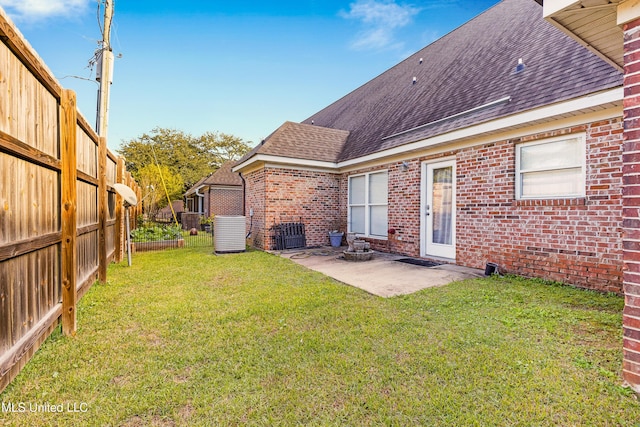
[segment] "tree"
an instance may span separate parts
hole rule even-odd
[[[180,175],[173,173],[168,166],[163,165],[157,166],[154,164],[147,164],[138,171],[138,177],[136,179],[143,190],[143,207],[145,212],[152,215],[159,209],[168,205],[167,193],[170,200],[180,200],[184,191],[184,182]]]
[[[250,146],[242,139],[222,133],[208,132],[201,136],[195,137],[190,134],[178,130],[156,127],[149,133],[123,143],[119,153],[125,157],[127,168],[136,180],[140,182],[140,172],[145,166],[158,164],[165,166],[174,174],[181,177],[184,184],[183,191],[191,187],[200,179],[215,172],[225,160],[237,159],[250,150]]]
[[[200,141],[202,148],[212,155],[210,159],[210,165],[216,169],[218,169],[224,162],[231,160],[236,160],[240,158],[250,150],[250,148],[246,142],[239,138],[229,134],[213,132],[206,132],[200,137]]]

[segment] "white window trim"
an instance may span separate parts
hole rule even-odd
[[[388,186],[388,182],[389,174],[388,170],[379,170],[375,171],[352,175],[348,175],[347,209],[348,218],[347,219],[347,226],[348,232],[351,232],[351,207],[365,207],[365,233],[358,233],[359,236],[367,237],[382,240],[387,240],[387,236],[375,235],[369,234],[370,228],[370,207],[375,206],[387,206],[387,219],[388,217],[388,197],[389,193]],[[369,200],[369,175],[381,174],[382,172],[387,174],[387,203],[370,203]],[[354,204],[350,203],[351,189],[351,178],[358,177],[361,176],[365,176],[365,186],[364,190],[365,201],[363,205],[358,203]]]
[[[564,135],[559,137],[550,138],[517,144],[515,147],[516,152],[515,161],[515,186],[516,200],[534,200],[557,199],[571,199],[582,198],[586,196],[586,133]],[[520,170],[521,148],[524,147],[556,142],[576,138],[579,140],[580,148],[582,154],[579,166],[581,169],[580,185],[581,191],[579,194],[564,195],[549,195],[527,196],[522,196],[522,175],[523,171]],[[550,171],[555,169],[541,169],[537,170],[527,170],[523,172]],[[569,168],[560,168],[564,170]],[[577,165],[573,167],[579,167]]]

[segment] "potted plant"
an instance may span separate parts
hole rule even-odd
[[[212,214],[210,217],[202,216],[201,215],[200,220],[201,230],[209,232],[211,229],[211,224],[212,226],[214,216]]]

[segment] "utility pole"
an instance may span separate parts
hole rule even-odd
[[[102,44],[98,56],[98,69],[100,74],[96,74],[96,79],[100,84],[97,100],[98,104],[96,123],[96,131],[99,136],[106,138],[108,129],[109,97],[109,93],[112,80],[114,57],[110,42],[110,38],[111,26],[113,14],[114,0],[104,0],[105,9],[104,14],[104,24]]]

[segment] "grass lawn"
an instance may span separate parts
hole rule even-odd
[[[26,413],[0,413],[0,424],[32,426],[66,425],[161,426],[186,425],[287,425],[562,426],[640,426],[640,405],[635,394],[621,386],[622,333],[621,324],[622,298],[516,278],[492,278],[464,281],[402,297],[383,299],[345,285],[283,259],[261,252],[214,256],[209,247],[136,254],[131,268],[124,263],[110,266],[108,284],[94,286],[81,301],[78,314],[79,328],[75,339],[54,334],[0,397],[3,406],[25,404]],[[30,412],[30,405],[47,404],[75,408],[77,412]]]

